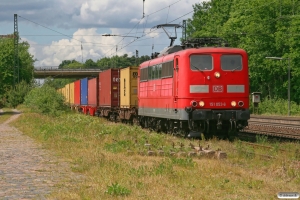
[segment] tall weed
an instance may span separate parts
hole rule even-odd
[[[33,110],[33,111],[54,116],[58,115],[64,111],[66,111],[67,107],[64,102],[64,97],[55,90],[54,88],[47,85],[44,85],[44,86],[31,90],[25,98],[25,105]]]

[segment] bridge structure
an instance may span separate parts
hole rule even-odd
[[[81,79],[79,78],[93,77],[97,77],[102,70],[100,69],[60,69],[57,67],[49,67],[47,68],[34,68],[34,78],[41,79],[49,77],[56,78],[76,78]]]

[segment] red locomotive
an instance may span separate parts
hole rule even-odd
[[[176,133],[182,133],[185,135],[198,136],[202,133],[210,135],[226,134],[235,135],[237,131],[248,125],[247,121],[250,117],[249,106],[249,92],[248,59],[247,54],[244,50],[236,48],[218,47],[198,47],[193,43],[196,48],[187,48],[183,46],[173,46],[161,53],[153,59],[142,63],[139,68],[138,89],[138,112],[140,123],[143,127],[149,127],[157,131],[164,131]]]

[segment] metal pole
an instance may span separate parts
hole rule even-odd
[[[13,69],[14,73],[13,82],[13,86],[17,85],[16,84],[16,82],[19,82],[19,67],[18,50],[18,44],[19,40],[18,29],[18,15],[16,14],[14,14],[14,64]]]
[[[290,106],[290,67],[291,69],[290,62],[290,58],[274,57],[265,57],[268,59],[272,59],[281,60],[288,59],[288,116],[290,116],[290,109],[291,111]]]
[[[144,6],[145,0],[143,0],[143,19],[145,17],[144,8]]]
[[[290,116],[290,58],[288,58],[288,116]]]

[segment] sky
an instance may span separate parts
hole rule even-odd
[[[125,54],[132,56],[138,50],[139,56],[146,55],[150,56],[152,52],[160,52],[170,44],[170,40],[165,32],[161,29],[152,28],[160,24],[182,24],[182,21],[193,17],[193,6],[203,0],[133,0],[129,1],[119,0],[12,0],[0,0],[0,35],[12,34],[14,31],[14,14],[18,14],[18,29],[21,41],[27,41],[30,45],[30,52],[36,60],[35,67],[40,68],[56,67],[64,60],[75,60],[79,62],[85,62],[88,58],[96,61],[104,57],[110,57],[116,55],[121,56]],[[177,29],[177,38],[174,44],[180,44],[180,37],[182,37],[182,28]],[[171,36],[175,36],[174,28],[168,28],[167,30]],[[116,35],[118,36],[102,36],[106,34]]]

